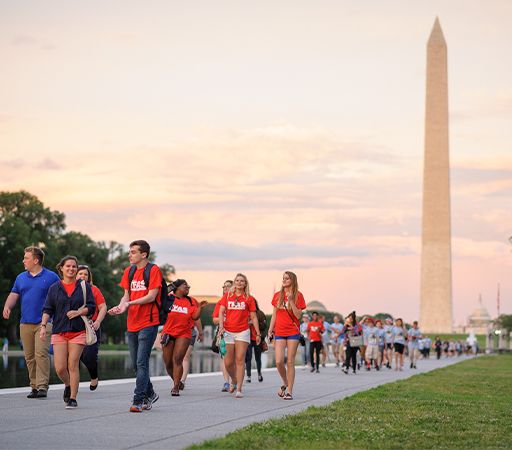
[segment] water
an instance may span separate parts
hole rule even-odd
[[[3,353],[0,364],[0,388],[7,388],[29,386],[29,381],[25,361],[23,356],[9,356]],[[126,352],[121,352],[114,354],[100,354],[99,365],[99,377],[104,380],[109,379],[130,378],[134,377],[130,355]],[[192,353],[191,362],[190,373],[203,373],[220,371],[220,357],[209,350],[201,350],[197,349]],[[160,351],[153,351],[150,361],[150,372],[152,376],[156,376],[167,375],[162,359],[162,355]],[[275,358],[273,350],[262,354],[262,368],[275,367]],[[55,372],[52,355],[51,367],[50,384],[56,384],[61,383]],[[81,364],[81,381],[88,381],[89,379],[87,370]],[[300,357],[302,349],[298,348],[297,363],[300,363]],[[253,368],[255,368],[254,356],[253,358]]]

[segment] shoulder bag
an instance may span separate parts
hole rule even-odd
[[[80,315],[85,324],[86,336],[86,344],[87,346],[95,344],[97,341],[97,337],[96,332],[94,329],[92,320],[87,317],[88,316]],[[81,280],[83,281],[80,282],[83,294],[84,304],[83,306],[86,307],[86,295],[87,297],[85,281]]]

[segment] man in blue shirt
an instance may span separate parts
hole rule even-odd
[[[48,388],[50,372],[50,364],[49,351],[51,336],[51,324],[47,324],[47,339],[43,342],[39,337],[42,315],[42,309],[50,286],[60,279],[54,272],[48,270],[43,267],[44,253],[39,247],[27,247],[24,251],[23,263],[26,271],[18,275],[4,305],[3,314],[4,319],[9,319],[12,310],[16,304],[17,300],[21,300],[20,336],[23,344],[24,353],[30,381],[31,390],[27,398],[46,398]]]

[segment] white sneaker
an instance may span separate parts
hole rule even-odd
[[[236,398],[243,398],[244,396],[241,391],[237,391],[235,395]]]

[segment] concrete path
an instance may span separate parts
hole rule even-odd
[[[133,448],[154,449],[178,449],[213,438],[222,436],[248,424],[299,412],[312,405],[319,406],[377,386],[455,363],[468,358],[461,357],[440,360],[420,361],[416,370],[406,368],[404,372],[397,372],[385,369],[379,372],[360,372],[356,375],[345,375],[333,366],[324,368],[318,375],[298,367],[293,401],[285,401],[277,397],[276,392],[281,383],[275,369],[266,369],[263,374],[264,381],[244,385],[245,398],[235,399],[233,395],[220,392],[222,377],[218,374],[199,374],[190,376],[185,390],[180,397],[170,397],[170,380],[165,377],[160,377],[154,380],[155,390],[161,397],[151,411],[136,414],[128,412],[134,385],[133,380],[113,380],[101,382],[97,391],[89,392],[88,383],[81,383],[78,399],[79,407],[75,410],[65,410],[62,398],[62,386],[51,386],[47,400],[27,399],[28,389],[0,389],[0,449],[129,449]]]

